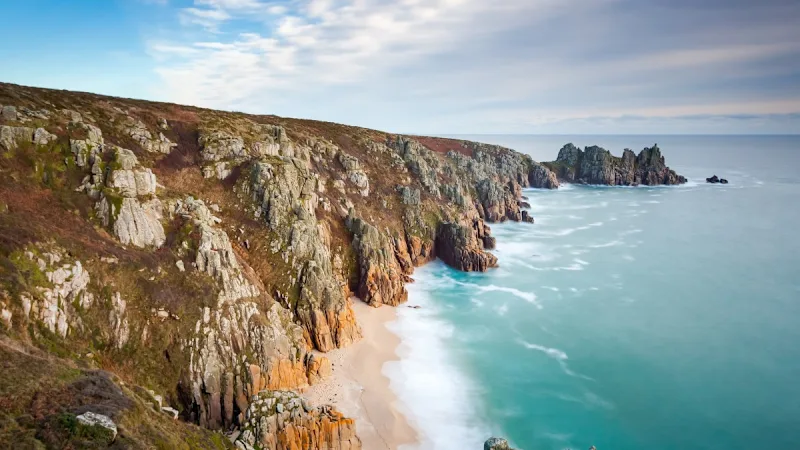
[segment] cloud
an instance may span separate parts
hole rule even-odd
[[[194,6],[180,10],[186,38],[151,43],[150,48],[169,100],[213,107],[321,118],[370,126],[425,131],[434,126],[456,127],[442,132],[458,132],[494,124],[516,129],[569,120],[631,116],[656,117],[689,115],[786,114],[800,111],[796,93],[800,91],[800,33],[795,25],[800,19],[800,7],[795,1],[767,0],[756,7],[742,0],[701,2],[648,0],[506,0],[498,3],[479,0],[304,0],[281,2],[252,0],[195,0]],[[197,31],[212,32],[204,39],[197,39]]]

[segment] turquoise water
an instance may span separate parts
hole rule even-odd
[[[500,267],[485,274],[462,274],[437,262],[417,270],[409,304],[421,304],[421,309],[400,308],[398,321],[390,326],[402,337],[401,361],[385,367],[411,421],[423,436],[422,449],[478,449],[489,435],[503,435],[523,450],[585,449],[594,444],[599,450],[796,448],[800,443],[800,240],[797,235],[800,223],[800,137],[639,136],[559,137],[480,136],[473,139],[510,146],[542,160],[553,159],[562,144],[601,145],[619,154],[625,145],[637,150],[658,141],[670,166],[691,180],[685,187],[627,188],[565,186],[557,191],[527,190],[535,225],[513,223],[493,225]],[[704,178],[713,174],[728,178],[730,185],[706,185]]]

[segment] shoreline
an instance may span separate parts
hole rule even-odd
[[[332,374],[320,382],[306,389],[301,395],[315,406],[331,404],[346,416],[355,419],[358,434],[364,449],[381,449],[394,450],[402,446],[419,445],[420,439],[418,431],[412,428],[408,420],[400,411],[400,401],[390,387],[390,380],[383,372],[384,364],[391,361],[399,361],[397,350],[402,341],[386,326],[397,319],[397,307],[383,306],[375,309],[353,296],[351,300],[357,323],[361,326],[363,335],[361,340],[345,348],[336,349],[324,354],[317,353],[331,360]]]

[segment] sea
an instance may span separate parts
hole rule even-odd
[[[400,361],[387,363],[383,369],[402,404],[401,409],[421,435],[420,443],[408,448],[478,450],[489,436],[506,437],[515,448],[529,450],[597,449],[602,450],[680,450],[787,449],[800,447],[800,152],[800,136],[483,136],[451,136],[502,145],[530,154],[537,161],[554,160],[562,144],[599,145],[619,156],[625,147],[638,151],[657,142],[669,166],[690,180],[685,185],[665,187],[614,187],[563,185],[557,190],[525,189],[535,224],[513,223],[491,224],[500,266],[485,273],[461,273],[437,261],[415,270],[408,303],[420,309],[399,307],[397,320],[388,326],[401,337]],[[715,174],[730,181],[727,185],[709,185],[704,179]]]

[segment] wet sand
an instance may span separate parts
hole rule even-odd
[[[388,306],[373,308],[353,297],[353,308],[364,337],[358,342],[346,348],[333,350],[323,355],[330,359],[333,369],[332,376],[306,390],[303,394],[313,405],[331,404],[344,414],[356,420],[358,435],[361,439],[363,448],[370,450],[396,449],[402,445],[412,445],[418,442],[417,432],[409,425],[406,419],[399,411],[399,401],[389,387],[389,379],[381,372],[385,362],[399,360],[396,350],[401,340],[385,326],[396,319],[396,309]]]

